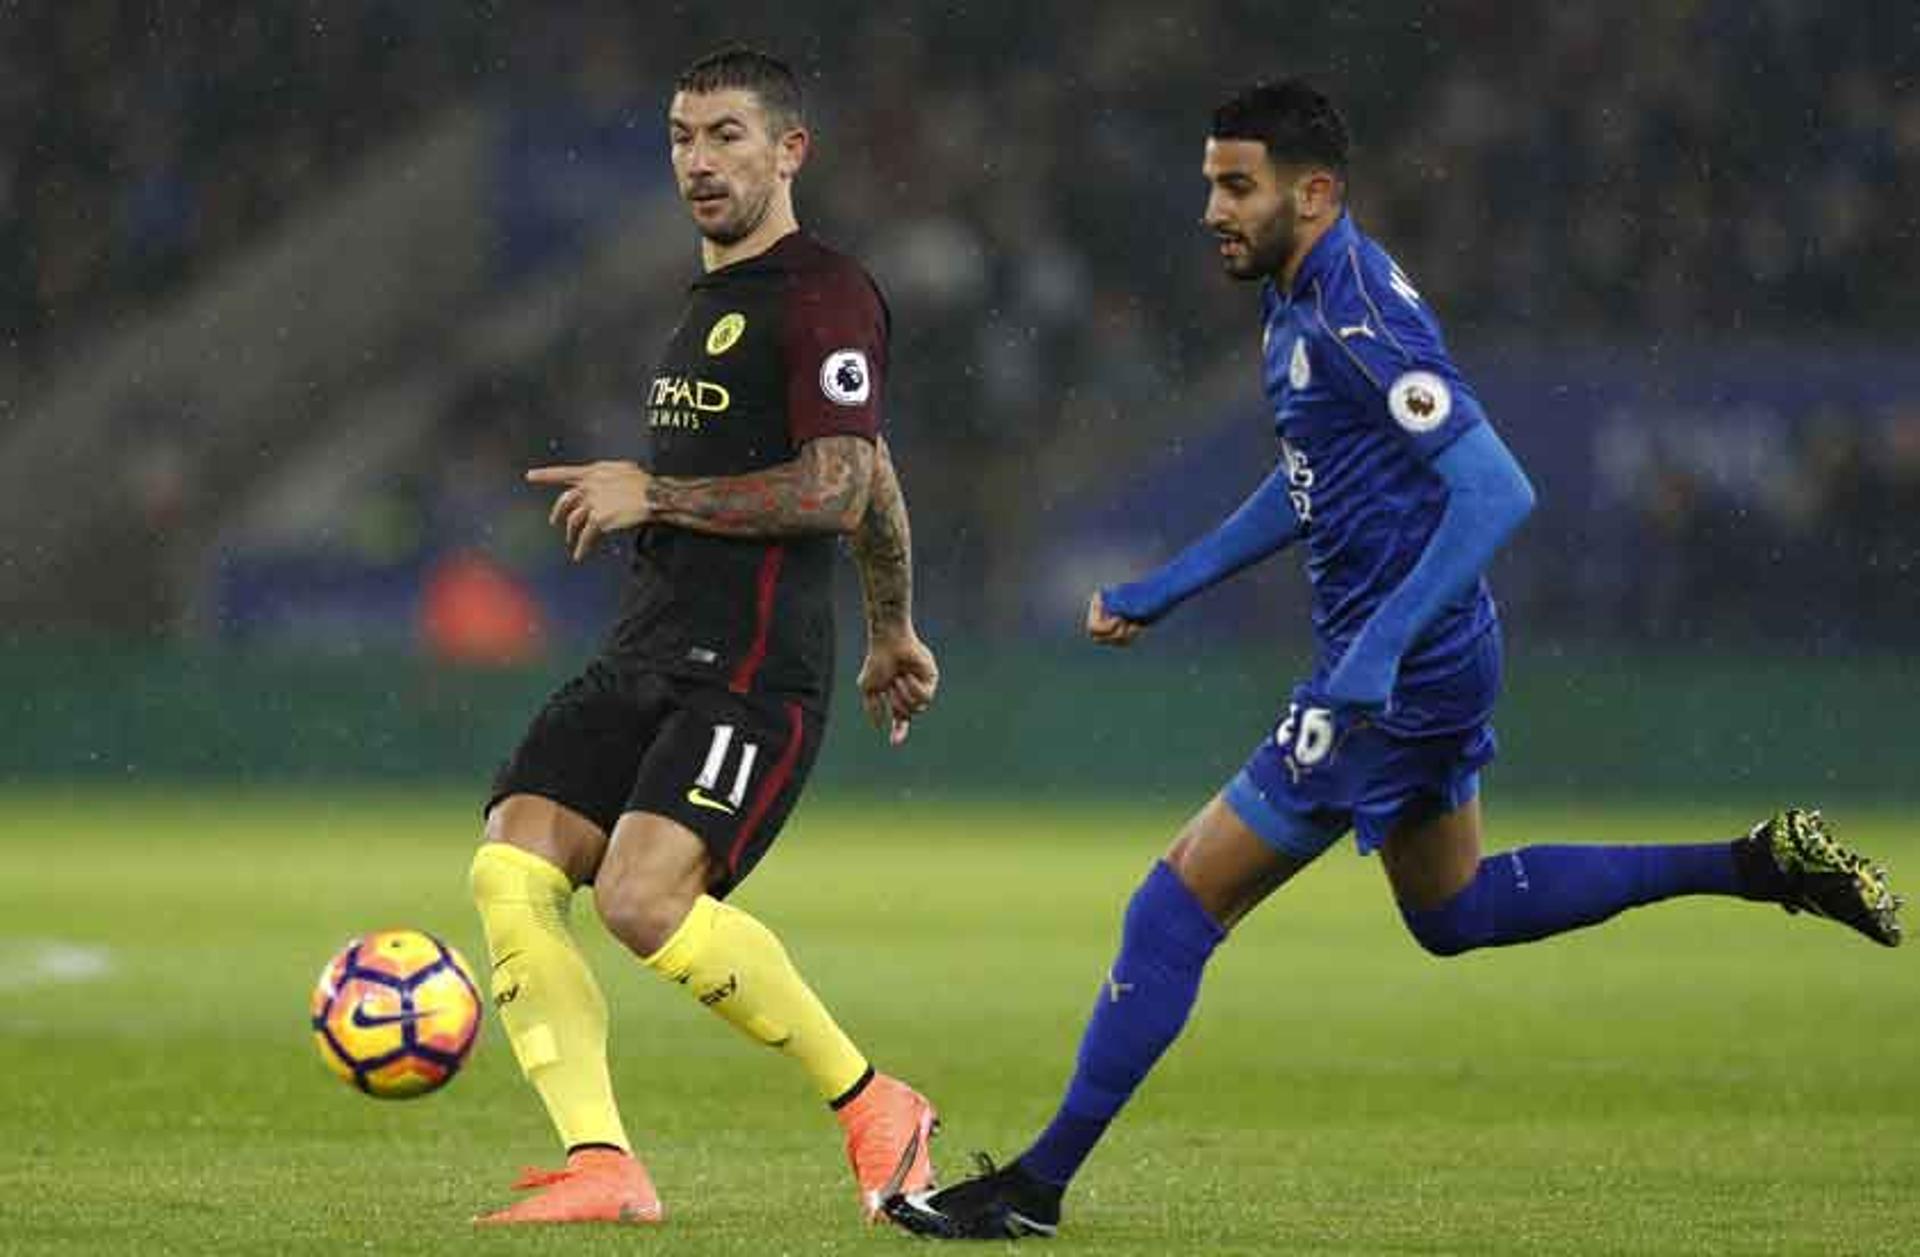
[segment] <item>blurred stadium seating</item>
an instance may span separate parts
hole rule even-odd
[[[1845,658],[1911,649],[1920,602],[1920,303],[1920,97],[1910,9],[1887,3],[1634,4],[1631,12],[1466,0],[1402,7],[977,3],[936,13],[851,3],[483,6],[440,0],[196,5],[153,21],[142,5],[75,0],[0,16],[0,312],[0,524],[12,540],[0,576],[0,622],[25,658],[53,638],[360,655],[443,646],[461,659],[573,650],[596,630],[619,565],[567,566],[517,473],[529,461],[629,454],[638,389],[695,255],[663,166],[661,107],[674,70],[716,42],[743,37],[791,56],[813,87],[819,150],[799,194],[807,225],[867,259],[889,291],[897,324],[891,418],[915,515],[924,615],[937,640],[978,653],[1070,640],[1087,587],[1161,555],[1237,501],[1272,454],[1255,382],[1252,294],[1220,280],[1197,230],[1199,138],[1223,88],[1261,73],[1314,73],[1346,106],[1358,139],[1352,201],[1437,307],[1462,362],[1542,487],[1544,507],[1496,573],[1518,642],[1538,652],[1702,649]],[[1184,651],[1299,650],[1305,600],[1287,563],[1169,626]],[[502,638],[447,633],[446,600],[426,597],[452,565],[468,589],[534,600]]]

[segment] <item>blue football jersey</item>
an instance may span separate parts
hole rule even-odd
[[[1421,556],[1445,509],[1446,489],[1429,461],[1462,433],[1485,420],[1481,404],[1450,359],[1435,318],[1396,262],[1343,215],[1306,256],[1287,293],[1270,281],[1262,287],[1264,385],[1273,409],[1295,510],[1305,524],[1318,659],[1315,678],[1323,681],[1383,599],[1403,581]],[[1434,702],[1445,682],[1473,666],[1483,638],[1496,627],[1496,609],[1484,578],[1440,611],[1402,658],[1394,699],[1384,723],[1410,734],[1460,727],[1485,718],[1493,696],[1462,693],[1458,702]]]

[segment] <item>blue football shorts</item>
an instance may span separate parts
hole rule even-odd
[[[1479,792],[1479,771],[1494,760],[1498,747],[1489,716],[1498,687],[1498,640],[1475,652],[1479,656],[1446,684],[1396,698],[1396,710],[1454,714],[1450,726],[1431,733],[1396,721],[1393,729],[1362,722],[1344,733],[1326,759],[1298,773],[1277,736],[1286,712],[1224,789],[1226,801],[1243,822],[1277,851],[1304,861],[1316,858],[1351,828],[1362,855],[1376,850],[1396,825],[1439,816],[1471,801]],[[1304,707],[1308,686],[1295,689],[1294,702]],[[1479,718],[1460,723],[1456,717],[1463,711]]]

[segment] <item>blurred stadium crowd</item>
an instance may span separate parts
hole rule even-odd
[[[679,66],[714,43],[744,36],[793,58],[813,86],[819,154],[800,188],[803,220],[870,263],[895,309],[895,417],[928,581],[983,592],[963,606],[931,596],[932,614],[983,632],[1019,627],[1037,539],[1072,522],[1037,468],[1111,458],[1111,477],[1137,479],[1167,442],[1221,417],[1200,383],[1227,372],[1253,394],[1252,296],[1221,281],[1197,226],[1199,137],[1222,89],[1262,73],[1309,72],[1342,100],[1357,138],[1352,196],[1364,226],[1392,247],[1436,307],[1469,375],[1513,346],[1611,342],[1674,358],[1734,339],[1810,356],[1831,342],[1899,345],[1920,325],[1920,103],[1911,5],[1709,1],[1612,8],[1457,0],[1421,6],[1276,6],[1243,2],[869,6],[853,3],[487,5],[438,0],[149,6],[111,0],[6,6],[0,60],[0,294],[8,391],[26,394],[123,317],[193,284],[274,231],[405,128],[458,101],[484,101],[578,159],[619,166],[635,187],[660,187],[662,98]],[[1920,589],[1920,398],[1898,391],[1782,407],[1761,426],[1772,460],[1742,460],[1731,475],[1658,419],[1613,410],[1576,483],[1578,501],[1533,530],[1510,562],[1513,593],[1558,631],[1657,636],[1702,630],[1855,640],[1885,637],[1889,602]],[[650,364],[633,348],[670,313],[676,294],[650,291],[529,356],[471,378],[424,447],[364,509],[387,524],[345,532],[385,562],[487,540],[512,568],[554,562],[516,473],[535,456],[617,456]],[[131,416],[122,450],[129,487],[157,527],[198,510],[192,458],[162,415]],[[501,283],[579,254],[583,241],[526,231],[506,173],[496,189]],[[1566,442],[1546,397],[1533,413],[1495,413],[1522,448]],[[1819,620],[1780,611],[1785,588],[1818,591]],[[1221,510],[1237,499],[1245,466],[1222,466]],[[1571,575],[1568,548],[1593,551]]]
[[[56,4],[7,4],[0,13],[0,277],[10,374],[49,371],[115,316],[204,274],[325,188],[328,178],[386,134],[459,89],[460,46],[427,13],[434,5],[345,3],[336,5],[234,4],[141,5],[109,0],[75,0]]]

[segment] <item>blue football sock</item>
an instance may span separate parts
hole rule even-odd
[[[1534,846],[1483,858],[1474,879],[1442,907],[1424,911],[1402,907],[1402,915],[1410,931],[1426,950],[1446,957],[1477,948],[1528,942],[1603,921],[1628,908],[1689,894],[1741,895],[1742,885],[1731,843],[1664,846]]]
[[[1126,911],[1120,948],[1081,1041],[1076,1069],[1057,1115],[1032,1146],[1017,1159],[1028,1174],[1063,1188],[1079,1169],[1106,1128],[1184,1026],[1197,995],[1204,966],[1225,933],[1165,862],[1158,862],[1134,895]]]

